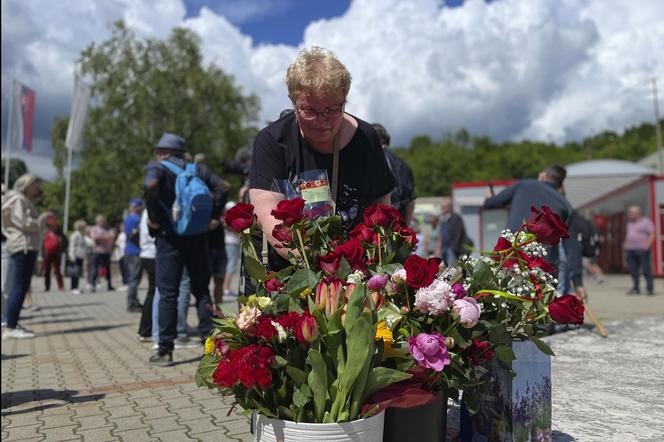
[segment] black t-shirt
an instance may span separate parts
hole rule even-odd
[[[342,216],[344,228],[347,231],[362,221],[363,210],[388,193],[394,188],[396,182],[389,169],[375,129],[365,121],[355,118],[359,126],[349,144],[339,152],[339,161],[337,195],[337,213]],[[259,132],[255,140],[250,173],[250,188],[274,191],[273,179],[287,179],[294,184],[301,172],[319,169],[326,170],[330,181],[332,180],[333,154],[322,154],[311,148],[301,135],[293,113],[274,122]],[[278,270],[290,264],[269,247],[269,265],[272,270]],[[258,251],[262,249],[262,241],[260,237],[254,237],[254,244]],[[252,289],[247,279],[246,293],[251,293]]]
[[[339,161],[337,195],[337,213],[343,217],[345,229],[348,229],[361,222],[364,209],[393,190],[396,182],[388,167],[385,156],[374,128],[365,121],[355,118],[359,125],[348,145],[339,152]],[[267,126],[255,138],[250,175],[250,188],[273,191],[273,179],[287,179],[294,183],[301,172],[318,169],[327,170],[328,178],[332,181],[333,154],[323,154],[311,148],[301,135],[293,112]]]
[[[411,169],[405,161],[387,149],[384,151],[387,163],[397,182],[397,184],[391,195],[391,200],[392,206],[399,210],[405,219],[405,211],[407,204],[416,199],[413,175]]]

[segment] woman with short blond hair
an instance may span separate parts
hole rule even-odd
[[[250,175],[250,197],[263,232],[269,244],[270,267],[276,270],[288,264],[283,258],[289,251],[278,247],[280,257],[272,246],[280,245],[272,236],[272,230],[279,222],[270,214],[283,196],[273,190],[274,181],[287,180],[295,187],[300,185],[301,173],[316,170],[325,170],[329,179],[331,195],[335,202],[337,214],[341,215],[344,228],[349,230],[361,221],[364,209],[375,202],[388,204],[395,181],[387,165],[383,150],[375,130],[370,124],[346,112],[345,107],[351,83],[351,75],[341,61],[329,50],[319,47],[302,50],[287,71],[286,84],[294,112],[286,114],[260,131],[255,140]],[[338,166],[335,180],[335,161]]]

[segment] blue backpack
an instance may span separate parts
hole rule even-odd
[[[171,211],[171,221],[176,234],[183,236],[195,235],[207,232],[212,213],[213,202],[212,197],[208,188],[204,181],[196,175],[196,166],[192,163],[187,163],[186,168],[183,169],[168,161],[162,160],[160,163],[176,175],[175,188],[175,198]]]

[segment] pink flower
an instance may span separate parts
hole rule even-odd
[[[393,273],[392,278],[391,278],[394,283],[398,283],[400,281],[406,281],[407,277],[407,273],[405,269],[404,268],[400,268]]]
[[[418,289],[416,293],[414,307],[418,309],[419,311],[437,316],[441,316],[450,309],[454,300],[454,294],[452,291],[450,286],[446,282],[436,279],[427,287]]]
[[[367,283],[367,288],[370,290],[383,290],[388,282],[389,276],[384,274],[378,275],[378,274],[371,277]]]
[[[455,317],[459,317],[461,325],[466,328],[471,328],[476,325],[480,315],[480,308],[475,299],[471,297],[467,297],[455,300],[453,303],[453,313]]]
[[[460,299],[466,296],[466,292],[462,284],[458,283],[454,283],[451,288],[452,288],[452,291],[455,295],[456,299]]]
[[[241,311],[236,320],[236,324],[239,329],[246,332],[251,330],[256,323],[262,312],[256,307],[244,306]]]
[[[446,347],[445,337],[437,333],[428,334],[426,333],[420,333],[415,337],[411,335],[408,339],[408,343],[411,355],[420,366],[439,372],[443,370],[445,366],[450,364],[451,360]]]
[[[308,312],[303,312],[298,319],[295,331],[296,341],[302,344],[311,343],[317,339],[319,335],[318,325],[315,318]]]

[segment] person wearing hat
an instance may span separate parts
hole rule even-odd
[[[173,365],[172,353],[177,332],[177,307],[178,291],[183,271],[186,267],[191,283],[191,291],[196,300],[199,322],[198,331],[203,340],[211,329],[211,301],[209,289],[210,271],[208,265],[208,240],[207,233],[179,237],[172,226],[171,209],[176,196],[175,189],[176,175],[160,162],[164,161],[169,162],[182,169],[187,165],[183,158],[185,151],[185,140],[180,136],[170,133],[165,133],[154,147],[155,161],[151,161],[146,167],[144,186],[145,202],[148,214],[148,225],[151,235],[155,237],[156,251],[156,283],[160,296],[159,307],[159,339],[157,353],[148,360],[151,364],[159,366]],[[202,164],[196,164],[196,174],[207,186],[213,198],[213,208],[209,227],[210,231],[219,225],[223,207],[224,187],[221,178],[213,174]]]
[[[40,229],[39,214],[34,204],[41,195],[41,180],[35,175],[28,173],[18,178],[13,187],[13,191],[7,193],[2,201],[2,233],[6,238],[6,247],[11,256],[12,266],[12,285],[8,299],[6,316],[7,324],[2,339],[10,338],[21,339],[35,337],[32,332],[19,326],[18,322],[24,299],[30,287],[31,278],[35,267],[39,245],[39,235]]]
[[[142,274],[142,267],[140,255],[140,217],[143,207],[143,201],[139,198],[132,198],[129,203],[128,214],[123,223],[123,227],[126,237],[124,252],[125,265],[128,271],[127,312],[142,313],[142,306],[139,302],[137,293]]]

